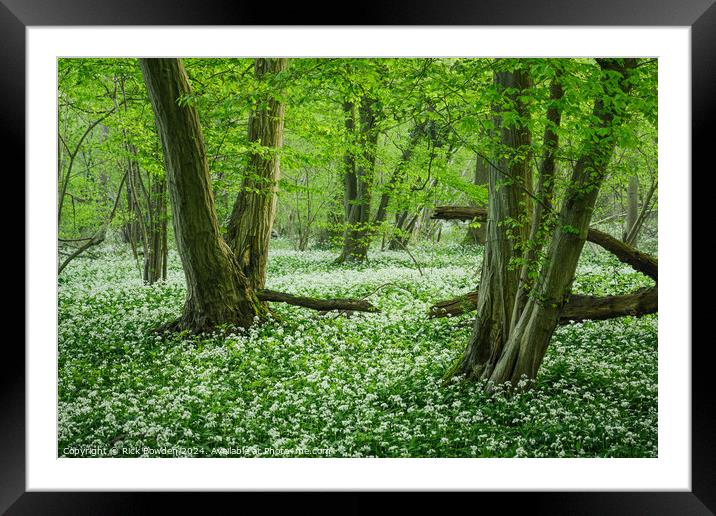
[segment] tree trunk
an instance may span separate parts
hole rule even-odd
[[[166,280],[166,266],[168,257],[167,236],[166,177],[155,178],[151,186],[148,210],[148,240],[144,260],[144,272],[143,276],[144,282],[150,285],[161,280]]]
[[[205,146],[196,108],[184,100],[192,92],[182,62],[178,59],[140,59],[141,70],[146,84],[163,150],[169,191],[172,203],[174,229],[179,253],[186,277],[187,291],[183,316],[169,328],[194,332],[208,331],[220,325],[235,325],[247,327],[253,323],[255,317],[264,315],[264,309],[238,264],[233,253],[221,237],[216,217]]]
[[[638,236],[647,218],[651,212],[652,204],[652,199],[657,187],[658,182],[655,177],[651,185],[644,198],[640,212],[636,217],[628,232],[623,239],[626,244],[633,246],[637,245]]]
[[[601,91],[594,103],[593,115],[590,122],[590,136],[585,140],[581,154],[575,165],[542,267],[523,310],[516,306],[520,272],[510,265],[511,259],[525,259],[526,253],[518,254],[502,228],[506,222],[515,221],[515,201],[507,197],[505,186],[497,190],[492,170],[489,187],[488,236],[477,302],[477,314],[473,334],[461,362],[453,369],[453,374],[463,374],[472,379],[484,379],[496,384],[510,381],[514,386],[522,377],[535,378],[554,330],[559,322],[562,311],[569,298],[577,262],[587,236],[593,207],[616,143],[615,128],[623,118],[621,97],[627,89],[626,73],[636,62],[632,59],[599,59]],[[516,173],[512,172],[509,185],[515,184]],[[503,144],[510,145],[503,128]],[[517,139],[513,137],[511,147],[516,148]],[[532,219],[532,228],[540,221]]]
[[[550,101],[547,111],[547,119],[543,139],[543,153],[529,235],[526,244],[523,262],[521,269],[518,289],[511,319],[511,330],[514,328],[527,302],[527,296],[532,287],[531,274],[536,270],[538,263],[537,259],[546,238],[553,229],[552,209],[554,190],[554,182],[556,167],[556,155],[559,144],[558,130],[561,123],[561,101],[564,93],[558,74],[550,85]]]
[[[401,151],[401,158],[387,183],[384,187],[384,191],[381,195],[374,221],[374,225],[378,226],[386,221],[388,205],[390,201],[392,191],[400,184],[402,183],[405,169],[408,165],[412,157],[414,150],[423,134],[424,128],[420,126],[416,126],[411,132],[409,141],[406,148]]]
[[[474,220],[468,227],[465,237],[463,241],[463,245],[483,245],[485,244],[487,225]],[[476,164],[474,174],[474,185],[487,185],[489,181],[489,165],[479,154],[476,158]],[[475,223],[479,223],[479,227],[474,226]]]
[[[618,100],[628,89],[626,78],[629,68],[635,66],[635,59],[603,59],[598,61],[602,72],[602,93],[594,103],[591,141],[585,143],[580,157],[575,165],[548,251],[533,293],[512,332],[494,369],[488,378],[492,383],[503,383],[509,380],[514,386],[522,378],[535,379],[563,308],[568,300],[578,260],[586,239],[595,202],[616,144],[615,129],[624,115]],[[619,74],[618,86],[614,85],[613,73]]]
[[[420,211],[409,218],[409,213],[406,209],[400,212],[395,214],[395,224],[394,233],[389,242],[388,246],[389,250],[405,250],[411,238],[420,215]]]
[[[633,231],[637,223],[639,212],[638,202],[639,198],[638,192],[639,186],[638,178],[635,174],[629,177],[627,196],[627,212],[625,224],[625,229],[623,233],[623,240],[624,242],[635,246],[638,238],[637,233]],[[632,236],[631,241],[627,241],[631,234]]]
[[[250,155],[242,186],[233,208],[227,231],[227,240],[234,251],[242,271],[247,278],[252,289],[260,289],[265,285],[269,243],[276,210],[277,189],[280,176],[280,162],[278,152],[283,143],[284,104],[275,93],[268,93],[257,100],[256,104],[249,117],[248,139],[251,144],[257,143],[262,147],[261,152],[255,152]],[[287,58],[273,59],[256,58],[255,63],[255,76],[258,81],[270,81],[287,68]]]
[[[363,262],[367,257],[371,234],[370,221],[371,194],[376,156],[378,133],[376,122],[375,101],[365,95],[361,101],[359,112],[360,128],[357,145],[362,151],[357,157],[352,149],[348,151],[345,158],[346,170],[345,176],[346,224],[342,253],[336,261],[340,263],[347,262]],[[344,107],[346,114],[346,126],[349,136],[355,133],[354,120],[354,106],[350,103],[346,103]]]
[[[500,356],[509,334],[510,319],[517,291],[520,271],[510,266],[510,262],[518,257],[519,235],[515,235],[504,222],[508,220],[519,220],[525,201],[525,190],[529,184],[527,177],[532,174],[523,148],[531,142],[526,119],[525,106],[519,98],[530,85],[530,79],[524,71],[515,70],[508,72],[496,72],[494,80],[497,91],[506,97],[509,103],[515,105],[520,115],[518,122],[509,126],[502,124],[503,106],[495,106],[495,127],[499,130],[501,144],[512,158],[504,157],[499,160],[499,170],[491,165],[489,169],[489,195],[486,233],[487,237],[478,296],[478,310],[470,342],[461,361],[456,367],[454,374],[477,378],[489,375]]]
[[[261,289],[257,291],[258,298],[263,301],[280,302],[312,309],[324,312],[331,311],[349,311],[378,312],[379,310],[368,301],[361,299],[318,299],[284,293],[266,289]]]

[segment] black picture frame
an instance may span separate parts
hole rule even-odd
[[[0,0],[0,104],[3,157],[19,157],[13,173],[24,169],[25,132],[25,29],[31,26],[100,25],[342,25],[349,20],[351,25],[474,25],[691,26],[692,74],[692,170],[713,171],[712,143],[707,130],[716,118],[716,0],[487,0],[469,2],[465,0],[415,0],[411,2],[360,2],[350,14],[315,9],[300,2],[280,8],[257,3],[210,0],[199,2],[168,0],[110,2],[105,0]],[[715,408],[709,358],[712,337],[692,344],[692,492],[476,493],[457,497],[456,502],[467,495],[481,499],[467,501],[477,509],[490,501],[499,503],[509,496],[511,509],[521,506],[532,513],[567,514],[713,514],[716,510],[716,429],[713,422]],[[0,510],[10,514],[139,514],[151,502],[158,501],[167,509],[178,504],[185,509],[193,507],[185,494],[175,493],[109,493],[25,492],[25,351],[7,341],[4,347],[4,370],[0,378]],[[364,496],[354,492],[342,506],[341,513],[373,505]],[[289,502],[293,512],[303,504],[318,508],[310,494]],[[201,496],[202,513],[207,509],[208,497]],[[250,503],[253,495],[243,494],[241,504]],[[423,504],[421,494],[412,494],[412,500]],[[274,496],[272,509],[285,502]],[[234,496],[226,493],[211,502]],[[689,346],[691,341],[671,344]],[[24,180],[19,187],[24,191]]]

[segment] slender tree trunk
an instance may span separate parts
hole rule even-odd
[[[204,141],[196,107],[181,101],[192,92],[181,59],[140,59],[141,69],[155,116],[155,120],[162,144],[169,191],[172,203],[174,230],[187,284],[187,293],[183,316],[169,328],[194,332],[208,331],[220,325],[235,325],[246,327],[252,324],[255,317],[264,315],[265,311],[242,271],[232,251],[221,237],[216,216]]]
[[[154,180],[151,187],[148,210],[148,242],[144,259],[144,282],[150,285],[161,280],[166,280],[166,261],[168,256],[167,241],[166,178],[162,177]]]
[[[515,235],[506,225],[506,221],[519,219],[525,203],[525,190],[528,184],[527,175],[532,176],[529,163],[523,148],[531,142],[526,119],[526,108],[519,98],[531,84],[527,72],[516,70],[509,72],[496,72],[494,80],[497,91],[506,96],[508,101],[516,107],[521,116],[517,123],[507,126],[502,122],[503,106],[495,106],[495,125],[498,129],[502,145],[512,156],[499,159],[499,170],[491,165],[489,169],[489,193],[487,227],[487,240],[483,262],[478,297],[478,310],[471,338],[461,362],[457,366],[453,374],[463,374],[475,379],[490,375],[501,354],[509,334],[510,320],[519,282],[520,269],[510,266],[512,260],[519,256],[519,235]]]
[[[638,232],[634,231],[637,224],[639,213],[639,208],[638,204],[639,196],[638,192],[639,188],[638,176],[632,174],[629,178],[627,194],[627,210],[626,214],[625,227],[622,238],[624,242],[635,246],[638,239]]]
[[[227,240],[233,249],[243,273],[248,278],[251,289],[260,289],[265,285],[269,245],[273,223],[275,217],[278,182],[280,178],[280,163],[278,150],[282,147],[285,105],[275,93],[269,93],[259,99],[249,118],[249,142],[261,144],[262,151],[251,154],[241,189],[234,205],[227,232]],[[258,81],[270,81],[287,68],[287,58],[273,59],[256,58],[255,63],[255,76]]]
[[[651,214],[652,206],[652,200],[658,184],[656,179],[654,179],[643,201],[641,209],[633,224],[623,240],[627,245],[636,246],[637,244],[638,237],[647,218]]]
[[[401,158],[389,180],[385,186],[380,198],[373,225],[377,226],[385,222],[387,215],[387,210],[393,190],[402,183],[405,169],[408,165],[412,157],[414,150],[423,134],[423,128],[417,125],[411,132],[409,141],[406,148],[402,150]]]
[[[564,92],[558,75],[550,84],[550,102],[547,112],[547,122],[544,133],[543,142],[543,153],[529,235],[527,240],[517,293],[511,320],[511,330],[515,326],[527,302],[527,296],[531,288],[531,274],[538,265],[538,256],[542,249],[545,238],[553,228],[553,222],[550,218],[552,209],[554,190],[554,181],[556,165],[556,153],[559,146],[559,137],[558,132],[561,122],[561,101]]]
[[[410,241],[420,216],[420,211],[411,217],[407,209],[395,214],[395,231],[389,242],[388,247],[391,250],[404,250]]]
[[[474,245],[478,244],[485,245],[487,226],[481,222],[479,227],[469,226],[463,241],[463,245]],[[476,156],[476,162],[474,174],[474,185],[487,185],[489,181],[489,164],[480,156]],[[474,202],[469,204],[477,206]]]

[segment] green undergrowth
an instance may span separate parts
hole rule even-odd
[[[565,325],[557,329],[536,384],[525,392],[508,395],[500,389],[487,395],[479,384],[456,381],[442,387],[442,375],[461,354],[469,338],[471,315],[429,320],[426,311],[433,302],[467,292],[476,285],[482,249],[453,246],[416,248],[412,253],[420,268],[407,253],[372,251],[369,263],[358,267],[333,264],[335,251],[296,252],[276,241],[270,256],[268,288],[304,295],[327,297],[365,297],[381,309],[377,314],[325,315],[299,307],[272,304],[276,318],[247,330],[226,328],[210,335],[161,337],[151,331],[181,313],[185,281],[176,255],[171,256],[168,282],[144,287],[135,263],[127,250],[104,247],[95,259],[78,259],[62,274],[59,290],[59,456],[136,456],[471,457],[654,457],[657,453],[657,316]],[[597,295],[628,293],[652,282],[607,254],[585,249],[573,291]]]

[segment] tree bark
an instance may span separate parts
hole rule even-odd
[[[140,59],[141,69],[149,95],[162,145],[169,190],[172,203],[174,231],[187,283],[187,292],[183,316],[168,328],[196,332],[209,331],[221,325],[234,325],[247,327],[253,323],[255,317],[263,317],[265,311],[238,264],[231,250],[221,237],[216,216],[204,141],[196,108],[184,100],[192,92],[181,59]]]
[[[276,210],[277,189],[280,176],[280,162],[278,150],[282,147],[285,105],[275,93],[267,93],[258,100],[249,117],[248,138],[250,143],[261,145],[262,151],[251,153],[241,189],[234,204],[227,231],[227,239],[235,254],[243,273],[248,279],[252,289],[263,288],[266,280],[266,271],[270,238]],[[274,59],[256,58],[255,63],[255,76],[258,81],[270,81],[287,68],[287,58]]]
[[[593,228],[589,228],[587,236],[587,240],[596,244],[611,252],[621,261],[628,264],[638,271],[650,277],[656,281],[658,280],[658,259],[638,250],[630,245],[626,244],[606,233]]]
[[[478,309],[471,338],[462,359],[453,372],[456,376],[462,374],[475,378],[489,375],[500,356],[509,333],[509,325],[519,281],[519,270],[508,266],[512,260],[518,257],[519,237],[503,222],[517,220],[525,207],[525,193],[531,182],[531,170],[523,148],[531,143],[526,117],[526,107],[520,98],[532,83],[526,72],[519,70],[495,72],[494,82],[496,89],[510,107],[498,104],[493,109],[495,113],[495,125],[498,129],[505,156],[499,160],[499,169],[491,165],[489,172],[489,194],[486,232],[487,236],[477,303]],[[519,116],[517,122],[507,125],[501,119],[515,105]]]
[[[553,228],[553,222],[551,218],[554,192],[554,182],[556,167],[556,155],[559,145],[559,137],[558,132],[561,122],[561,102],[564,92],[560,82],[559,73],[550,83],[550,101],[546,116],[547,121],[544,132],[543,141],[543,154],[539,174],[538,182],[529,235],[527,239],[520,274],[519,285],[513,309],[510,330],[514,328],[527,302],[527,296],[532,287],[531,274],[537,267],[537,259],[546,238]]]
[[[487,222],[487,209],[482,207],[464,206],[457,206],[445,205],[443,206],[436,206],[433,210],[432,218],[436,219],[447,220],[476,221],[483,222]]]
[[[403,182],[404,172],[412,157],[414,150],[423,134],[424,128],[418,125],[414,127],[410,134],[410,138],[406,148],[401,151],[401,158],[382,192],[373,222],[374,226],[378,226],[386,221],[388,205],[390,201],[392,191]]]
[[[652,199],[657,187],[658,181],[654,179],[645,197],[640,211],[634,223],[625,237],[624,242],[630,245],[636,246],[639,234],[647,217],[651,213]]]

